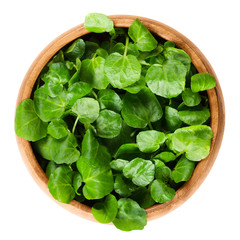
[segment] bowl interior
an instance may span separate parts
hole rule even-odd
[[[188,39],[180,33],[165,24],[147,18],[125,15],[114,15],[109,17],[113,20],[115,27],[129,27],[136,18],[139,18],[150,31],[164,39],[172,41],[180,48],[187,52],[198,72],[208,72],[216,78],[216,87],[207,91],[210,106],[211,118],[211,127],[214,135],[209,155],[206,159],[202,160],[198,163],[190,180],[184,184],[181,188],[177,190],[175,197],[171,201],[161,204],[157,204],[146,209],[148,220],[163,216],[176,208],[186,201],[198,188],[207,176],[217,156],[222,140],[224,130],[225,118],[224,102],[222,92],[216,74],[206,58],[196,46]],[[81,24],[61,35],[47,46],[39,55],[32,64],[27,73],[22,83],[17,100],[17,105],[23,100],[30,97],[36,80],[42,69],[55,54],[63,47],[77,38],[81,37],[89,33]],[[46,193],[53,199],[48,190],[48,178],[40,166],[35,156],[32,148],[30,142],[21,138],[17,137],[17,142],[24,161],[28,169],[35,180],[45,193]],[[59,204],[70,211],[87,219],[95,221],[91,213],[91,208],[74,200],[69,204],[63,204],[56,201]]]

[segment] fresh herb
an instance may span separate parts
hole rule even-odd
[[[191,178],[197,162],[207,157],[209,153],[213,134],[209,126],[210,114],[207,98],[204,91],[215,87],[216,82],[213,76],[206,73],[197,73],[187,53],[181,49],[177,48],[173,42],[164,40],[158,41],[139,19],[134,20],[129,29],[115,28],[112,20],[103,14],[93,13],[86,16],[84,27],[88,30],[98,34],[90,35],[77,39],[59,51],[48,63],[38,78],[36,89],[33,93],[33,99],[25,99],[17,106],[15,121],[15,130],[17,135],[32,142],[34,151],[46,161],[46,174],[49,178],[48,187],[53,197],[60,202],[67,203],[74,199],[92,207],[92,213],[96,220],[104,224],[112,222],[119,229],[126,231],[143,229],[147,222],[145,207],[170,201],[181,184]]]

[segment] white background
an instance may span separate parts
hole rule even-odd
[[[17,1],[9,0],[0,2],[0,67],[1,71],[0,78],[0,108],[1,112],[0,137],[1,144],[0,175],[0,239],[59,239],[156,239],[176,239],[180,240],[201,239],[240,239],[239,226],[240,222],[239,218],[240,212],[239,176],[240,162],[239,152],[240,146],[239,133],[240,63],[240,26],[239,1],[235,0],[206,0],[197,1],[185,0],[151,0],[143,1],[125,0],[115,1],[95,0],[81,1],[65,0]],[[148,17],[162,22],[178,30],[196,44],[205,55],[212,65],[219,79],[224,95],[226,107],[226,125],[223,143],[217,159],[210,173],[198,191],[182,206],[168,215],[156,220],[149,222],[143,231],[122,232],[111,226],[91,222],[74,215],[59,206],[41,191],[28,172],[21,158],[16,144],[14,132],[14,118],[15,104],[19,88],[24,76],[32,62],[40,52],[48,43],[67,30],[83,22],[85,15],[91,12],[100,12],[108,15],[117,14],[128,14]]]

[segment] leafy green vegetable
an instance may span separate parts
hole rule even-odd
[[[182,94],[182,98],[185,105],[191,107],[199,105],[201,101],[201,96],[197,93],[191,92],[193,91],[189,88],[186,88]]]
[[[87,130],[83,139],[82,144],[82,155],[77,162],[77,167],[82,176],[84,184],[83,191],[84,196],[88,199],[100,199],[109,194],[113,189],[113,178],[112,173],[110,167],[110,161],[111,157],[104,146],[100,145],[97,140],[94,136],[91,130]]]
[[[92,207],[92,213],[96,220],[102,223],[113,223],[117,228],[126,231],[143,229],[147,222],[144,208],[170,201],[184,182],[189,180],[196,166],[195,162],[207,157],[210,150],[213,133],[210,127],[210,116],[208,95],[205,90],[215,87],[216,79],[208,73],[198,73],[187,53],[176,47],[174,42],[164,40],[159,36],[155,37],[139,19],[134,20],[129,28],[114,27],[113,21],[104,14],[93,13],[86,16],[84,27],[92,32],[69,43],[57,52],[43,68],[36,80],[30,99],[23,100],[16,109],[15,124],[15,131],[17,135],[31,141],[37,160],[49,179],[48,188],[53,197],[60,202],[69,203],[72,199]]]
[[[138,230],[142,230],[147,223],[147,218],[145,210],[139,206],[139,204],[133,200],[128,198],[122,198],[118,200],[118,212],[116,217],[113,221],[113,224],[119,229],[125,231]]]
[[[178,183],[182,181],[188,181],[192,174],[195,166],[195,162],[189,160],[183,155],[177,163],[173,171],[172,170],[172,174],[171,178],[175,181],[174,182]]]
[[[48,185],[49,190],[53,197],[57,200],[63,203],[69,203],[75,196],[75,192],[72,185],[73,177],[73,171],[67,166],[58,166],[51,174],[49,178]]]
[[[174,60],[166,60],[162,65],[156,64],[152,65],[148,70],[146,76],[146,78],[147,84],[151,91],[157,95],[167,98],[171,98],[176,97],[184,90],[186,78],[186,74],[187,72],[185,67],[181,62]]]
[[[140,150],[140,151],[148,153],[151,152],[153,152],[159,149],[160,145],[164,143],[166,138],[164,133],[156,131],[157,130],[149,130],[147,131],[143,131],[138,134],[136,138],[137,144]]]
[[[191,77],[191,89],[193,92],[197,92],[207,90],[215,87],[216,85],[216,80],[213,76],[208,73],[197,73]]]
[[[15,131],[18,136],[28,140],[31,141],[37,141],[47,136],[47,123],[43,122],[37,115],[34,110],[33,103],[34,102],[30,99],[24,99],[18,106],[16,111],[15,124]]]
[[[154,175],[155,167],[153,163],[151,161],[142,159],[140,158],[136,158],[132,160],[127,164],[126,165],[123,170],[123,173],[125,177],[132,179],[133,183],[139,186],[143,187],[147,185],[154,179]]]
[[[122,119],[120,115],[110,110],[104,109],[106,110],[102,110],[99,114],[99,116],[96,120],[96,128],[97,134],[99,137],[106,138],[113,138],[119,135],[122,127]]]
[[[51,160],[58,164],[64,164],[62,163],[70,164],[77,161],[80,155],[80,152],[75,148],[78,146],[76,138],[73,133],[67,133],[69,134],[65,137],[60,139],[56,139],[49,135],[47,137],[40,140],[34,143],[34,146],[37,152],[44,158],[48,160]]]
[[[89,31],[97,33],[107,32],[111,32],[113,29],[113,23],[111,19],[105,15],[100,13],[89,13],[85,18],[84,27]]]
[[[210,127],[205,125],[196,125],[194,126],[186,127],[178,129],[171,135],[169,137],[171,147],[174,152],[179,153],[186,153],[186,157],[190,160],[195,161],[199,161],[204,158],[208,156],[210,149],[211,142],[211,138],[214,136]]]
[[[95,219],[101,223],[105,223],[104,224],[112,222],[115,218],[117,214],[118,210],[118,203],[114,195],[109,194],[105,199],[104,201],[95,203],[92,208],[92,213]]]
[[[130,37],[134,42],[137,46],[139,50],[144,51],[150,51],[156,48],[157,46],[157,41],[139,19],[135,19],[137,20],[134,20],[129,28],[128,33]]]
[[[164,181],[160,179],[155,179],[152,184],[150,189],[152,198],[157,202],[162,203],[170,201],[175,195],[175,190],[167,185]]]
[[[54,119],[56,120],[52,120],[49,124],[47,128],[47,130],[48,134],[49,134],[54,138],[59,139],[64,137],[68,135],[68,127],[65,121],[61,119]]]
[[[76,114],[77,114],[79,121],[84,124],[85,123],[91,123],[93,122],[98,118],[99,114],[99,104],[97,100],[91,98],[85,97],[84,98],[78,99],[74,104],[72,107],[72,111]]]
[[[136,94],[134,94],[126,93],[124,99],[123,97],[123,101],[122,116],[127,124],[132,127],[137,128],[145,128],[149,123],[154,122],[155,122],[161,118],[163,114],[161,106],[152,92],[147,88],[143,88],[141,91]]]
[[[98,93],[98,100],[100,104],[101,109],[105,109],[105,108],[116,112],[119,113],[121,111],[122,107],[122,101],[118,94],[113,90],[111,89],[103,89],[105,90],[100,90]]]

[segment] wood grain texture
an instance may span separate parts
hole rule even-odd
[[[149,30],[154,33],[167,40],[175,42],[176,46],[187,52],[191,58],[193,63],[199,72],[208,72],[216,78],[217,83],[215,88],[207,91],[210,105],[211,119],[211,127],[213,131],[213,138],[209,156],[205,159],[199,162],[190,180],[181,187],[176,193],[175,197],[169,202],[162,204],[157,204],[146,209],[148,221],[162,216],[177,208],[187,200],[200,186],[207,176],[213,165],[217,157],[222,140],[224,131],[225,119],[225,114],[224,101],[220,85],[216,75],[213,69],[208,61],[199,49],[188,39],[180,33],[172,28],[162,23],[148,18],[138,17]],[[81,24],[62,34],[48,45],[38,56],[32,64],[25,76],[18,94],[17,105],[23,100],[30,97],[33,87],[38,76],[43,68],[50,59],[64,46],[75,39],[89,33]],[[32,149],[31,145],[27,140],[17,137],[17,141],[21,155],[30,173],[42,190],[47,194],[56,202],[63,207],[73,213],[90,220],[96,221],[92,215],[90,207],[82,204],[74,200],[69,204],[62,204],[55,200],[52,197],[48,190],[48,178],[38,163]],[[129,27],[133,21],[137,18],[137,16],[123,15],[114,15],[109,17],[113,20],[115,27]]]

